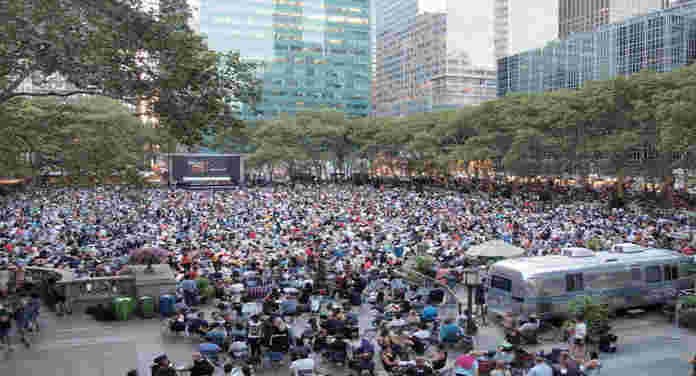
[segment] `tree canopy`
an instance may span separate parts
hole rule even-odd
[[[94,94],[134,103],[142,98],[152,100],[154,112],[160,115],[160,124],[168,129],[181,143],[192,144],[200,142],[203,135],[212,128],[223,126],[227,119],[223,116],[224,98],[232,93],[243,96],[242,100],[253,101],[255,94],[247,88],[253,81],[251,73],[253,66],[240,61],[239,56],[231,53],[222,55],[208,50],[201,36],[193,32],[186,24],[192,14],[185,0],[160,0],[160,7],[154,11],[145,9],[143,0],[8,0],[0,3],[0,105],[17,96],[71,96],[77,94]],[[23,92],[17,90],[25,79],[32,77],[40,84],[40,77],[48,77],[56,73],[68,81],[74,89],[66,92]],[[224,69],[219,69],[218,62],[225,59]]]
[[[635,166],[635,153],[639,152],[638,174],[655,177],[671,173],[673,152],[693,152],[696,141],[696,111],[689,105],[696,102],[696,67],[689,66],[670,73],[642,72],[630,77],[620,77],[605,81],[589,82],[579,89],[527,95],[512,95],[454,111],[423,113],[397,118],[348,119],[338,112],[326,111],[301,113],[295,118],[286,117],[263,125],[249,139],[250,143],[261,146],[252,158],[274,163],[308,159],[331,160],[340,166],[355,159],[367,158],[374,159],[379,153],[407,159],[420,169],[425,161],[446,175],[448,161],[497,160],[503,170],[521,176],[589,175],[594,167],[606,173],[621,176]],[[324,153],[312,153],[318,149]]]
[[[101,180],[115,175],[130,180],[136,178],[144,163],[146,147],[150,145],[166,143],[164,129],[144,127],[140,120],[121,103],[110,98],[90,96],[67,102],[54,98],[13,98],[0,107],[0,148],[4,157],[0,159],[0,169],[4,175],[17,176],[32,176],[39,172],[46,173],[56,172],[80,179],[94,178]]]

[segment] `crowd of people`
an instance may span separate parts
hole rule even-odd
[[[170,264],[181,281],[174,314],[167,326],[168,332],[200,337],[192,374],[207,375],[208,365],[228,367],[224,360],[244,359],[249,365],[270,367],[285,360],[295,375],[310,375],[320,361],[343,364],[359,373],[373,374],[376,362],[387,371],[418,375],[433,374],[454,361],[456,375],[472,375],[481,357],[499,363],[503,375],[515,358],[508,343],[489,353],[448,355],[447,344],[469,347],[460,317],[437,311],[443,297],[402,280],[398,267],[413,254],[436,253],[454,272],[474,263],[465,253],[470,246],[496,237],[525,248],[528,255],[555,253],[567,245],[604,249],[619,241],[694,252],[694,227],[687,216],[673,215],[668,218],[651,218],[627,211],[569,205],[547,209],[538,203],[443,191],[414,191],[368,187],[303,185],[290,188],[256,188],[214,192],[106,187],[91,189],[35,190],[4,197],[0,206],[0,294],[4,297],[23,293],[23,298],[0,307],[0,336],[7,343],[13,319],[22,333],[36,329],[37,297],[25,283],[25,268],[32,265],[68,270],[77,278],[127,274],[141,249],[156,249],[157,262]],[[170,375],[173,369],[165,355],[156,360],[153,375]],[[361,331],[358,321],[367,308],[377,327]],[[209,298],[213,312],[200,309],[201,299]],[[55,290],[54,302],[66,300]]]

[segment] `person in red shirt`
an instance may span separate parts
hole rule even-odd
[[[181,263],[182,267],[183,267],[185,272],[188,272],[191,268],[192,263],[192,259],[190,255],[187,253],[185,253],[182,258]]]

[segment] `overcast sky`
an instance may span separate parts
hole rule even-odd
[[[493,36],[494,8],[495,0],[419,0],[419,10],[424,11],[448,11],[448,38],[457,48],[465,50],[471,57],[475,65],[485,65],[494,66],[493,53]],[[523,51],[544,46],[548,42],[557,38],[558,32],[558,0],[509,0],[509,21],[510,53],[514,54]]]

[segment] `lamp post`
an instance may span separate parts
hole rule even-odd
[[[468,292],[468,297],[467,301],[468,307],[468,311],[467,326],[466,330],[468,335],[474,335],[477,329],[474,323],[473,318],[473,289],[478,287],[481,283],[479,271],[475,269],[465,269],[464,272],[464,283],[467,288]]]

